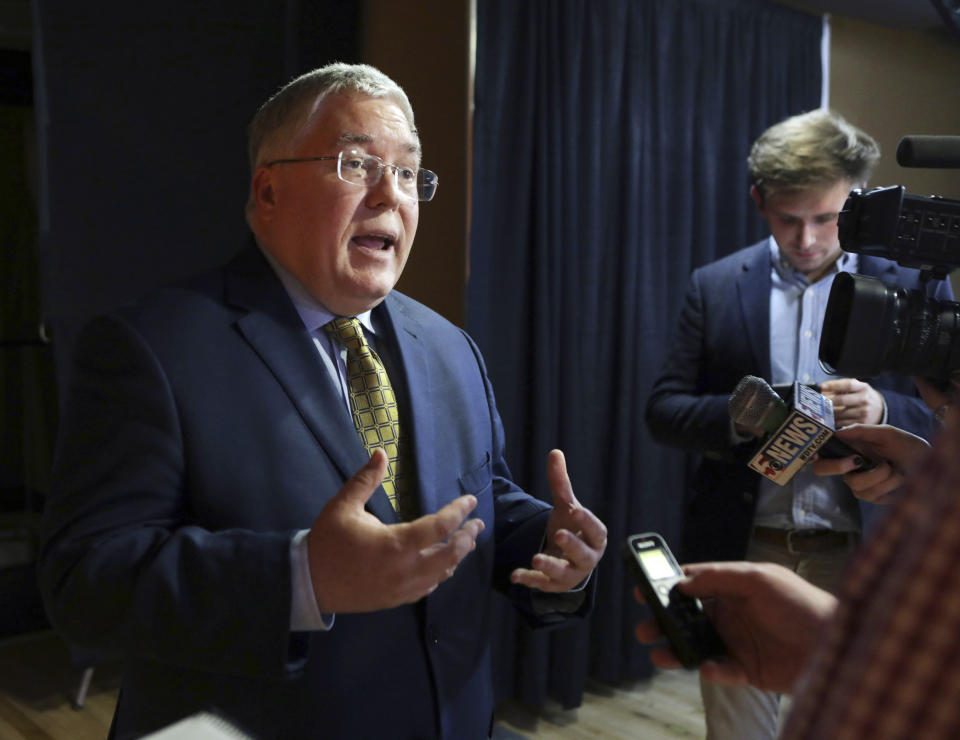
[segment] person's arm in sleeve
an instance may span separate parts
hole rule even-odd
[[[298,666],[290,661],[290,531],[256,532],[240,528],[213,532],[191,523],[185,450],[176,403],[160,363],[142,337],[121,317],[110,317],[91,323],[78,340],[71,383],[64,400],[51,491],[45,509],[37,574],[50,622],[71,643],[103,652],[176,663],[208,671],[286,676]]]
[[[705,330],[706,317],[699,272],[695,270],[689,282],[681,313],[672,336],[661,374],[655,382],[646,407],[646,421],[653,438],[661,443],[733,461],[745,456],[743,445],[750,446],[754,438],[748,434],[739,435],[733,427],[729,413],[729,392],[721,394],[705,392],[703,379],[706,373]]]
[[[533,627],[552,626],[570,617],[584,616],[592,607],[597,579],[590,577],[606,546],[606,528],[590,510],[580,505],[573,494],[562,453],[557,449],[548,456],[547,475],[554,501],[554,508],[521,490],[512,480],[504,455],[504,432],[492,388],[481,353],[469,335],[462,333],[477,362],[490,419],[492,458],[491,470],[495,517],[496,551],[492,584],[510,599]]]

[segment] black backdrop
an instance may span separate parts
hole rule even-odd
[[[39,229],[45,317],[53,332],[59,379],[76,330],[90,317],[140,296],[151,288],[224,262],[241,246],[247,232],[243,212],[249,178],[244,128],[261,102],[292,77],[333,60],[359,61],[359,2],[187,0],[142,3],[114,0],[85,3],[72,0],[34,0],[34,74],[40,161]]]
[[[544,474],[545,454],[555,446],[565,450],[576,493],[609,527],[609,547],[599,570],[598,605],[589,623],[547,635],[532,635],[504,609],[501,624],[498,687],[503,697],[512,693],[537,706],[550,694],[567,706],[578,705],[587,675],[610,683],[649,674],[646,652],[631,636],[642,609],[634,603],[618,550],[627,533],[656,529],[677,543],[682,520],[686,456],[652,443],[642,419],[647,395],[658,371],[691,269],[757,240],[763,232],[749,197],[745,158],[753,138],[776,120],[820,105],[822,19],[758,0],[482,0],[478,4],[474,162],[468,325],[487,361],[507,434],[509,463],[519,483],[549,501]]]

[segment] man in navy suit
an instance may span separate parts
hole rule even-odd
[[[842,252],[836,220],[850,190],[866,183],[880,155],[875,140],[831,111],[819,110],[785,119],[764,132],[753,145],[748,160],[752,198],[771,229],[771,237],[693,271],[672,344],[648,402],[647,421],[655,440],[702,454],[687,500],[682,553],[685,561],[744,560],[779,562],[821,588],[831,589],[878,506],[855,498],[840,477],[817,477],[807,465],[783,488],[767,481],[744,464],[757,445],[750,430],[735,428],[728,410],[729,396],[744,375],[757,375],[773,385],[799,382],[819,385],[822,393],[833,400],[837,425],[888,423],[928,438],[934,420],[907,377],[887,374],[867,379],[830,377],[818,363],[821,326],[833,278],[840,270],[867,275],[910,289],[920,288],[919,273],[883,259]],[[709,740],[774,738],[777,728],[779,696],[747,687],[723,687],[701,680]],[[937,298],[951,299],[950,287],[939,280],[935,285]]]
[[[551,452],[547,466],[554,508],[517,489],[503,459],[503,432],[481,355],[467,335],[426,307],[392,290],[406,263],[417,226],[419,202],[432,198],[437,176],[420,166],[420,146],[408,98],[394,82],[370,66],[336,64],[295,79],[264,104],[250,126],[251,189],[246,210],[254,241],[224,267],[92,322],[79,339],[64,410],[39,567],[42,590],[52,623],[73,643],[121,656],[126,666],[112,733],[117,738],[137,737],[199,710],[215,709],[258,738],[479,738],[490,734],[492,711],[488,607],[494,587],[511,597],[534,626],[552,625],[587,612],[593,586],[589,578],[606,545],[605,526],[575,499],[560,451]],[[346,340],[324,328],[332,319],[345,322],[366,339],[391,385],[401,444],[363,444],[351,412],[360,413]]]

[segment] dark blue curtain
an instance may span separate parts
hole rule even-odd
[[[543,468],[549,449],[564,448],[577,496],[608,524],[609,547],[598,573],[598,603],[590,622],[544,635],[533,635],[505,609],[499,620],[498,686],[501,698],[513,696],[538,707],[549,694],[568,707],[579,704],[586,675],[611,683],[650,674],[646,651],[634,642],[632,627],[641,617],[619,554],[627,533],[654,530],[679,543],[687,457],[652,443],[642,418],[647,395],[657,374],[691,269],[757,240],[764,232],[749,197],[745,159],[752,141],[771,123],[821,104],[821,18],[755,0],[482,0],[478,4],[468,326],[487,359],[507,434],[508,460],[518,481],[549,501]]]

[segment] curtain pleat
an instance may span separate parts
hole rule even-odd
[[[645,614],[634,599],[619,550],[628,533],[654,530],[679,543],[688,456],[653,443],[642,420],[646,399],[661,363],[690,271],[762,237],[762,225],[749,198],[746,156],[753,140],[773,122],[820,105],[822,19],[757,0],[478,0],[468,326],[487,360],[507,435],[507,458],[517,482],[549,502],[545,458],[552,447],[564,449],[577,497],[607,523],[610,544],[598,570],[597,605],[590,620],[544,634],[532,634],[504,604],[498,617],[496,674],[499,699],[514,697],[538,707],[550,696],[568,708],[579,705],[586,677],[613,683],[650,675],[646,649],[634,642],[633,627]]]

